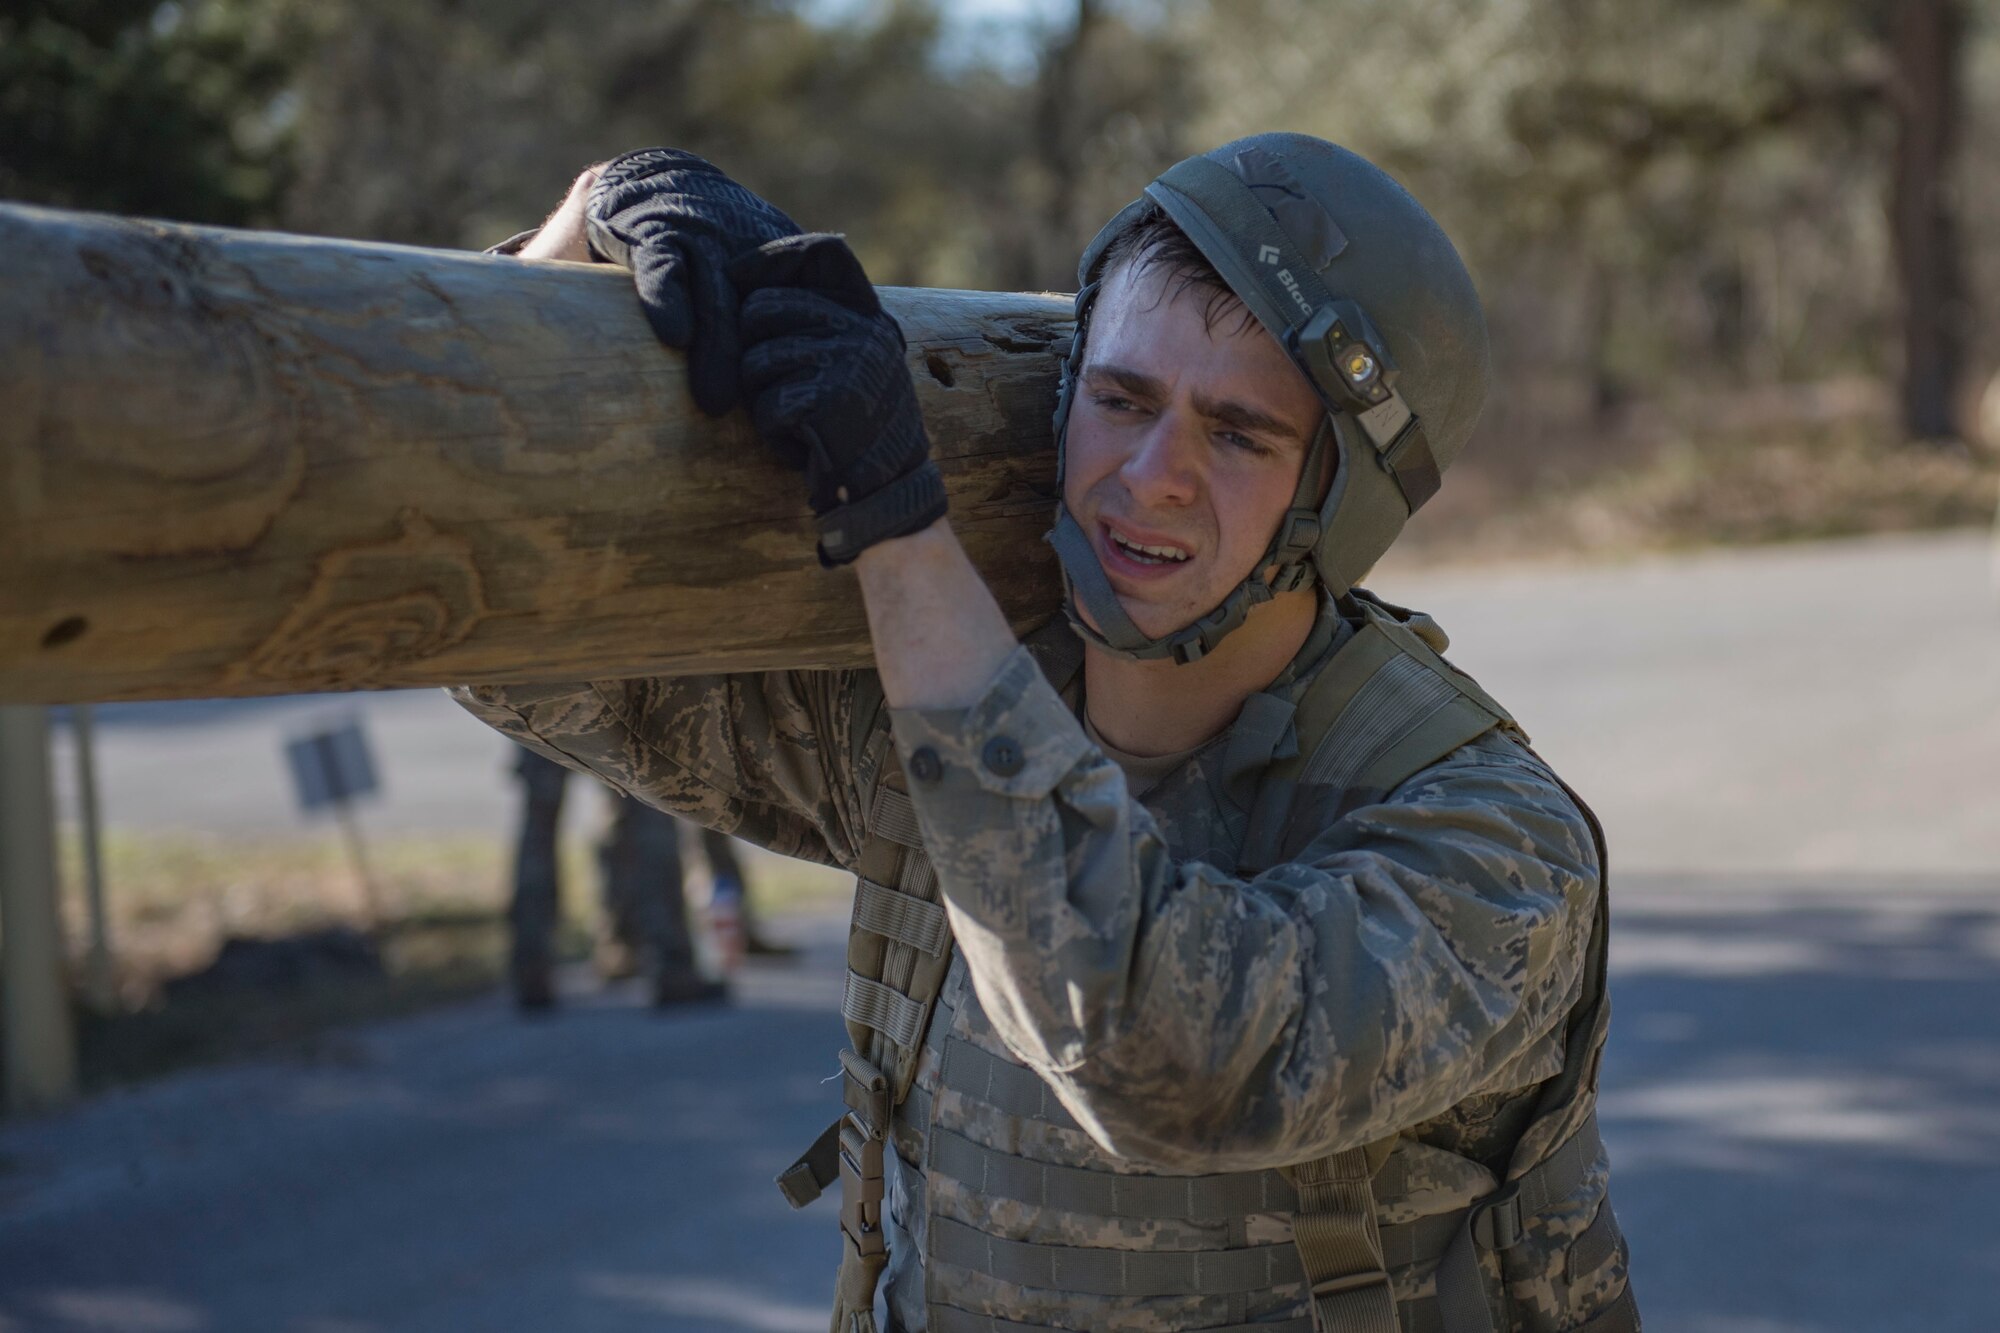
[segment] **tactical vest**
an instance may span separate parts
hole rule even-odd
[[[1376,1200],[1406,1194],[1395,1138],[1277,1170],[1180,1178],[1057,1164],[985,1146],[936,1119],[935,1099],[949,1094],[988,1116],[1014,1117],[1023,1138],[1077,1131],[1074,1120],[1032,1068],[963,1038],[963,1009],[977,1004],[951,932],[894,753],[881,764],[858,870],[843,1011],[852,1045],[840,1052],[845,1112],[777,1182],[794,1207],[803,1207],[838,1180],[842,1247],[831,1333],[875,1333],[874,1299],[886,1263],[884,1146],[899,1154],[898,1170],[925,1175],[927,1208],[940,1178],[985,1197],[1117,1224],[1211,1224],[1258,1215],[1290,1215],[1284,1242],[1254,1244],[1239,1221],[1233,1243],[1198,1249],[1136,1250],[1020,1242],[941,1215],[919,1220],[926,1271],[939,1262],[1051,1294],[1208,1297],[1219,1318],[1170,1327],[1229,1333],[1489,1333],[1506,1322],[1506,1297],[1494,1281],[1527,1225],[1578,1191],[1602,1153],[1594,1115],[1596,1072],[1609,1012],[1605,997],[1606,900],[1601,886],[1581,996],[1567,1018],[1563,1070],[1545,1084],[1498,1189],[1458,1211],[1382,1226]],[[1252,875],[1296,853],[1318,830],[1288,826],[1299,786],[1338,788],[1342,812],[1379,799],[1428,766],[1498,726],[1526,743],[1509,714],[1427,643],[1407,613],[1357,592],[1345,607],[1361,624],[1291,705],[1271,693],[1252,696],[1229,738],[1271,755],[1281,734],[1296,734],[1296,753],[1262,766],[1237,869]],[[1589,1274],[1622,1246],[1608,1199],[1571,1243],[1565,1273]],[[978,1314],[927,1298],[929,1333],[1015,1333],[1057,1325]],[[1082,645],[1059,625],[1027,641],[1050,684],[1062,692],[1081,665]],[[1629,1287],[1583,1333],[1637,1333],[1638,1318]],[[1282,1289],[1309,1295],[1309,1316],[1273,1320],[1246,1302]],[[1397,1301],[1389,1273],[1416,1265],[1436,1273],[1422,1298]],[[1595,816],[1579,800],[1603,866],[1604,844]]]

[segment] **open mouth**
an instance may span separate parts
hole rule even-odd
[[[1189,553],[1176,546],[1134,543],[1107,526],[1104,530],[1109,544],[1117,553],[1139,564],[1151,566],[1168,566],[1182,563],[1189,559]]]

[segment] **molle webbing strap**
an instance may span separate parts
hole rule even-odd
[[[1079,1130],[1079,1125],[1059,1100],[1051,1087],[1030,1069],[995,1057],[972,1043],[963,1040],[949,1042],[945,1049],[939,1085],[1017,1117],[1047,1122],[1066,1129]]]
[[[1307,1282],[1317,1326],[1326,1333],[1399,1333],[1394,1292],[1387,1270],[1376,1219],[1369,1154],[1360,1147],[1286,1169],[1299,1198],[1293,1217],[1293,1241]]]
[[[777,1177],[777,1184],[790,1206],[796,1209],[804,1208],[821,1196],[838,1177],[839,1133],[845,1117],[829,1125],[801,1157]]]
[[[933,1302],[929,1305],[930,1333],[1096,1333],[1096,1330],[1077,1329],[1040,1323],[1031,1325],[1014,1322],[1000,1317],[980,1314]],[[1310,1317],[1291,1319],[1219,1326],[1204,1326],[1200,1333],[1314,1333]]]
[[[1641,1326],[1635,1298],[1629,1282],[1625,1289],[1611,1307],[1592,1318],[1589,1322],[1577,1329],[1575,1333],[1641,1333]]]
[[[879,1069],[853,1050],[841,1051],[845,1100],[851,1110],[837,1123],[840,1202],[841,1259],[837,1273],[831,1333],[876,1333],[873,1298],[888,1257],[882,1214],[885,1197],[885,1148],[890,1108],[890,1084]]]
[[[941,1215],[929,1219],[931,1250],[936,1259],[1010,1283],[1050,1291],[1109,1296],[1219,1296],[1253,1292],[1303,1280],[1297,1248],[1290,1244],[1262,1245],[1229,1250],[1189,1251],[1133,1251],[1039,1244],[1000,1238]]]
[[[1294,709],[1297,750],[1268,767],[1253,803],[1238,868],[1245,873],[1261,872],[1281,859],[1298,785],[1331,786],[1351,793],[1348,807],[1381,797],[1417,773],[1493,727],[1512,720],[1468,678],[1450,668],[1418,638],[1367,601],[1358,601],[1367,621],[1308,685]]]
[[[948,919],[942,905],[915,897],[865,879],[859,879],[853,923],[856,928],[867,930],[933,955],[941,956],[951,941]]]
[[[847,975],[841,1010],[848,1021],[870,1028],[887,1036],[900,1047],[913,1051],[921,1035],[926,1011],[922,1003],[882,983],[876,982],[851,971]]]
[[[1275,1171],[1184,1177],[1137,1175],[1044,1163],[979,1144],[947,1129],[933,1128],[928,1169],[962,1183],[978,1193],[1059,1211],[1130,1220],[1221,1221],[1251,1213],[1289,1213],[1297,1202],[1293,1188]]]
[[[1518,1243],[1529,1220],[1546,1212],[1581,1188],[1602,1147],[1594,1113],[1566,1143],[1496,1193],[1471,1206],[1437,1269],[1437,1301],[1447,1333],[1491,1333],[1495,1327],[1478,1258],[1478,1250],[1506,1250]]]
[[[920,850],[922,846],[921,830],[912,804],[906,792],[883,783],[877,787],[871,807],[870,825],[873,834],[907,849]]]
[[[853,1046],[888,1075],[899,1100],[914,1079],[918,1043],[950,959],[949,932],[934,873],[921,848],[921,830],[898,768],[884,772],[870,801],[869,835],[859,855],[857,890],[848,947],[849,974],[842,1007]]]
[[[1340,717],[1338,743],[1317,746],[1300,779],[1301,783],[1348,788],[1402,737],[1425,723],[1439,708],[1460,695],[1457,691],[1408,656],[1399,653],[1385,661],[1354,696]]]
[[[922,851],[921,829],[891,755],[889,768],[879,776],[869,807],[868,835],[858,855],[856,901],[848,945],[848,967],[842,1009],[853,1048],[841,1052],[848,1112],[834,1127],[840,1198],[841,1251],[831,1326],[832,1333],[876,1333],[873,1299],[888,1258],[883,1224],[885,1147],[892,1105],[903,1097],[913,1081],[924,1028],[951,954],[940,934],[943,911],[936,901],[938,883]],[[822,1145],[818,1143],[780,1179],[781,1187],[796,1206],[824,1187]]]
[[[1401,618],[1414,614],[1390,604],[1364,590],[1355,589],[1349,597],[1390,640],[1489,712],[1519,730],[1508,711],[1488,694],[1473,678],[1452,666]]]
[[[1601,1201],[1591,1224],[1571,1245],[1566,1264],[1566,1275],[1572,1283],[1580,1276],[1599,1268],[1616,1254],[1621,1236],[1608,1196]]]

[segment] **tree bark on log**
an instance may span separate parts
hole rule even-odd
[[[767,457],[744,416],[705,418],[686,396],[682,362],[655,342],[621,269],[172,225],[22,207],[0,207],[0,700],[47,702],[195,697],[858,664],[870,660],[865,620],[852,571],[819,569],[800,480]],[[910,341],[909,360],[961,539],[1018,629],[1044,621],[1058,605],[1055,561],[1045,542],[1056,486],[1049,422],[1072,323],[1066,297],[883,288]]]

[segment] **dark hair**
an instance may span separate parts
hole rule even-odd
[[[1150,203],[1112,236],[1087,278],[1102,283],[1126,266],[1132,267],[1135,276],[1156,268],[1164,269],[1171,280],[1161,300],[1170,301],[1193,289],[1206,294],[1202,318],[1210,332],[1234,311],[1238,318],[1237,332],[1256,326],[1256,318],[1184,231],[1155,203]]]

